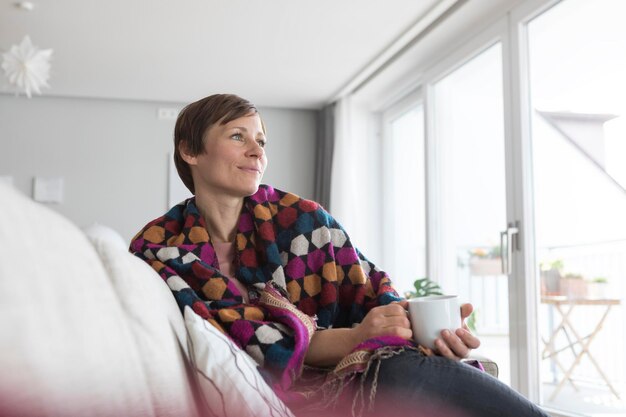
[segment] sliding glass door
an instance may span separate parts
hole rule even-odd
[[[456,48],[441,53],[420,76],[421,96],[413,105],[383,114],[385,130],[382,155],[389,183],[385,183],[386,219],[390,219],[389,242],[401,227],[422,237],[425,227],[427,239],[400,257],[417,261],[404,264],[394,259],[396,249],[386,244],[385,264],[398,269],[396,276],[409,276],[402,289],[423,273],[438,282],[445,293],[458,293],[464,301],[473,303],[475,312],[468,322],[483,343],[477,353],[497,360],[501,380],[551,410],[588,416],[626,415],[626,259],[626,31],[626,2],[622,0],[527,0],[510,9],[506,16]],[[407,193],[413,196],[419,225],[403,224],[402,213],[394,211],[393,198]]]
[[[623,21],[626,14],[626,2],[619,0],[564,0],[527,23],[530,111],[535,223],[535,256],[540,285],[538,319],[542,402],[549,407],[590,416],[626,415],[625,312],[626,286],[626,27]]]

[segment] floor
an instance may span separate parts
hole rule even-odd
[[[544,405],[550,408],[567,410],[584,416],[603,417],[622,417],[626,416],[626,402],[623,394],[621,399],[617,399],[609,390],[608,388],[597,385],[585,384],[579,381],[579,391],[577,392],[569,385],[565,386],[553,401],[547,401],[555,388],[554,384],[542,383],[542,395],[545,400]],[[625,387],[617,388],[622,393],[626,392]]]
[[[594,417],[626,417],[626,386],[616,386],[617,391],[621,394],[621,399],[616,398],[607,387],[600,384],[582,381],[576,381],[579,388],[578,393],[567,383],[553,401],[549,400],[557,384],[552,383],[542,383],[541,394],[544,401],[543,405],[558,410],[564,410],[575,415]],[[508,338],[504,336],[480,336],[482,345],[475,353],[495,360],[500,370],[499,380],[510,385],[510,372],[508,350]]]

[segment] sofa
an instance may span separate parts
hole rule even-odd
[[[0,334],[0,416],[221,416],[292,416],[291,411],[279,400],[260,375],[253,360],[222,334],[187,308],[182,316],[168,287],[150,267],[127,251],[127,243],[108,227],[95,225],[83,231],[56,212],[32,200],[12,187],[0,183],[0,322],[2,330]]]
[[[10,186],[0,184],[0,322],[0,416],[198,416],[293,416],[263,380],[251,358],[222,334],[188,309],[183,317],[168,287],[150,267],[127,251],[127,243],[114,231],[104,226],[95,225],[83,231],[53,210],[33,201]]]

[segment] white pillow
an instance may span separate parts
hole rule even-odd
[[[123,250],[128,250],[128,244],[118,232],[114,229],[96,222],[84,228],[83,231],[92,242],[93,243],[104,241],[116,246]]]
[[[140,417],[155,416],[146,376],[141,366],[141,356],[117,295],[95,250],[78,227],[50,209],[29,199],[15,189],[0,184],[0,319],[0,415],[49,416],[133,416]]]
[[[120,246],[118,239],[109,239],[117,232],[100,225],[97,230],[106,232],[87,234],[102,261],[120,301],[140,353],[140,363],[144,370],[152,399],[152,404],[157,415],[161,417],[170,416],[181,416],[190,417],[198,414],[193,396],[194,392],[190,381],[196,380],[192,370],[188,370],[186,364],[189,360],[187,350],[188,343],[184,321],[170,289],[158,274],[148,264],[128,252],[125,245]]]
[[[208,408],[216,415],[227,417],[257,417],[274,416],[293,417],[292,413],[267,384],[258,371],[256,362],[245,352],[213,326],[199,316],[190,307],[186,307],[184,312],[186,327],[191,339],[191,353],[197,370],[200,387]]]

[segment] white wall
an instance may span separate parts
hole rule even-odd
[[[60,204],[48,204],[52,208],[67,217],[81,228],[96,222],[113,227],[128,241],[143,225],[167,210],[167,183],[168,155],[172,149],[174,120],[158,120],[157,109],[161,107],[183,108],[181,103],[156,103],[110,100],[39,97],[29,99],[0,94],[0,176],[12,175],[14,186],[31,197],[34,176],[62,176],[64,180],[64,201]],[[259,110],[268,128],[268,152],[270,163],[263,181],[309,198],[313,197],[316,115],[315,111],[267,108]]]

